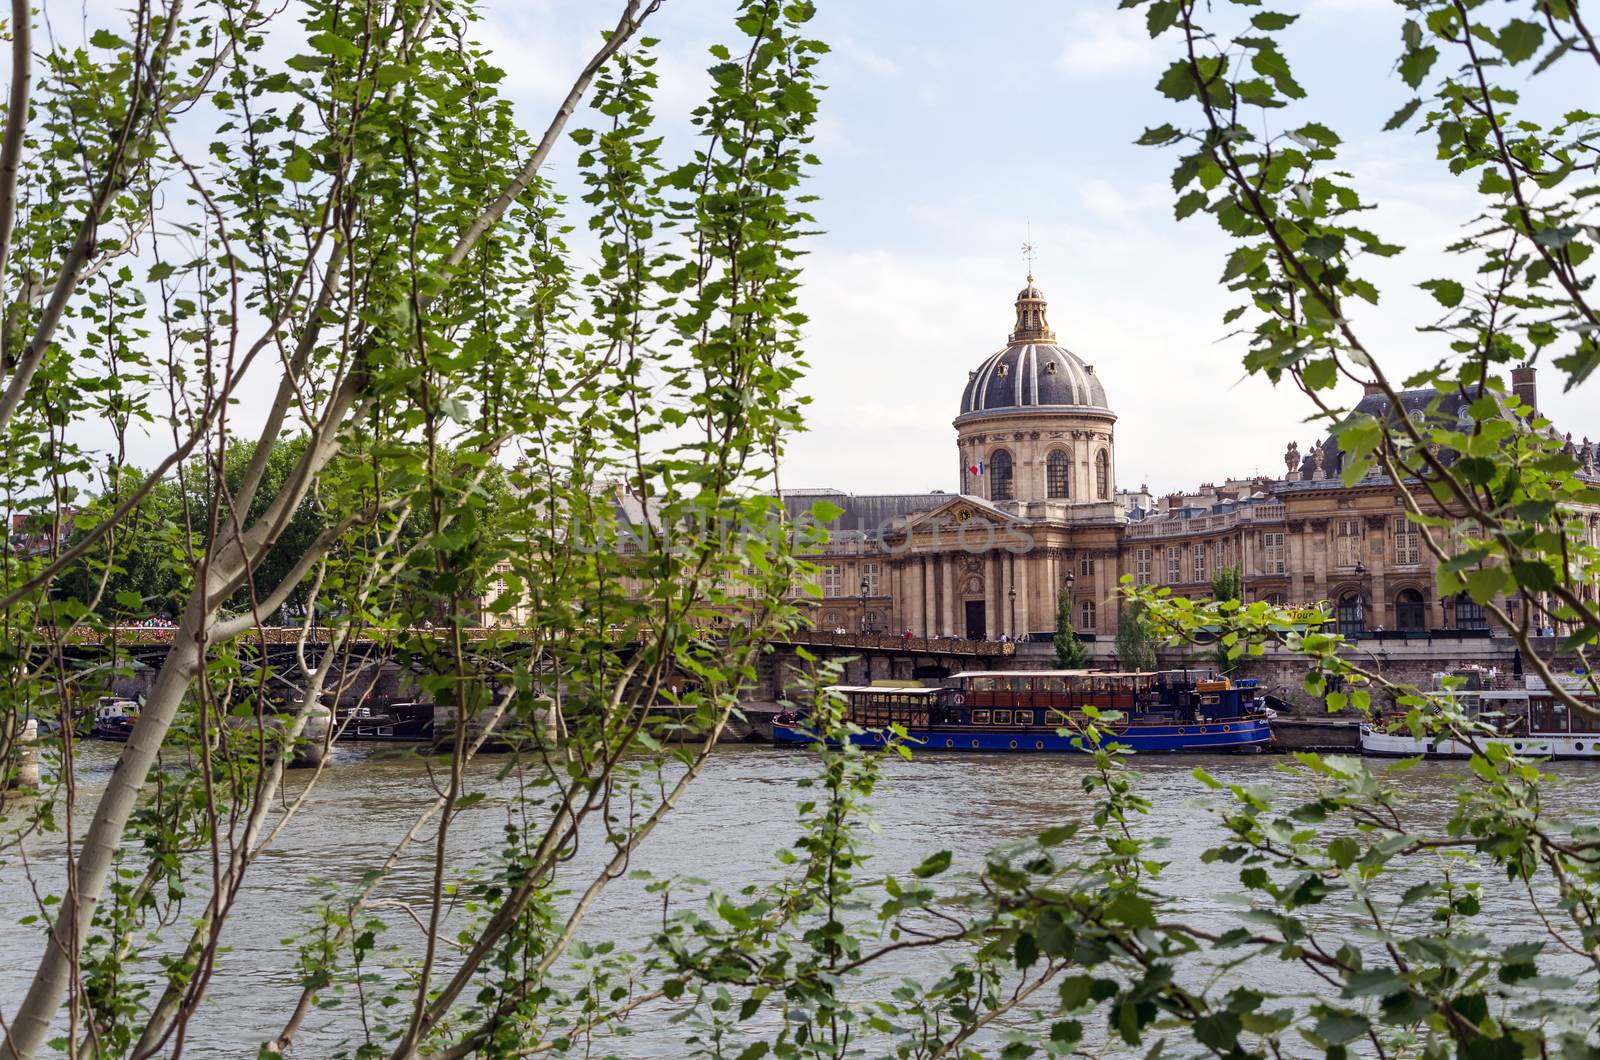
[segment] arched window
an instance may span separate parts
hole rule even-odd
[[[991,456],[990,465],[990,501],[1003,501],[1012,500],[1014,495],[1014,470],[1012,455],[1007,450],[997,450]]]
[[[1070,496],[1069,476],[1070,470],[1070,462],[1066,453],[1060,450],[1052,450],[1047,457],[1047,497],[1052,498],[1066,498]]]
[[[1339,599],[1335,614],[1338,634],[1347,637],[1357,637],[1364,631],[1365,620],[1363,603],[1358,592],[1353,591],[1343,594]]]
[[[1419,631],[1425,629],[1427,624],[1426,604],[1421,593],[1414,589],[1405,589],[1398,594],[1396,600],[1396,629],[1403,631]]]
[[[1101,450],[1096,457],[1096,492],[1099,500],[1110,500],[1109,459],[1105,450]]]

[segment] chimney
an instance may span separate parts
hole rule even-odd
[[[1368,382],[1364,384],[1364,394],[1368,396],[1382,393],[1381,388],[1377,382]]]
[[[1533,365],[1525,364],[1512,368],[1511,373],[1512,391],[1528,411],[1524,415],[1530,415],[1537,410],[1537,396],[1536,369]]]

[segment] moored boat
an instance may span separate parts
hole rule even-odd
[[[1416,737],[1394,717],[1360,727],[1362,754],[1378,757],[1449,759],[1469,758],[1479,750],[1497,744],[1522,757],[1562,759],[1600,759],[1600,705],[1587,681],[1580,676],[1562,677],[1563,687],[1595,710],[1594,714],[1573,710],[1555,696],[1539,677],[1528,675],[1520,688],[1468,688],[1454,692],[1464,715],[1488,729],[1476,738],[1477,748],[1469,741],[1429,733]]]
[[[431,742],[434,737],[434,705],[412,702],[398,702],[382,707],[361,706],[340,713],[335,729],[335,739],[342,741],[402,742],[408,743]]]
[[[100,739],[123,742],[128,740],[138,719],[140,707],[135,701],[117,697],[105,696],[98,701],[91,735]]]
[[[861,730],[850,738],[863,746],[883,746],[893,725],[902,727],[913,750],[1031,752],[1084,752],[1112,743],[1140,752],[1225,752],[1263,749],[1271,744],[1271,716],[1254,680],[1233,681],[1189,671],[1124,672],[1058,671],[979,671],[956,674],[937,687],[834,686],[828,690],[845,701],[848,719]],[[772,725],[775,744],[815,743],[817,735],[803,714],[781,714]],[[1097,739],[1086,734],[1092,720],[1085,707],[1114,716],[1093,722]]]

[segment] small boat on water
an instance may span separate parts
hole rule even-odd
[[[106,696],[98,699],[91,735],[100,739],[123,742],[128,740],[139,717],[139,704],[132,700],[118,697]]]
[[[361,706],[339,714],[334,735],[338,741],[367,742],[404,742],[408,743],[429,742],[434,739],[434,704],[411,702],[397,702],[380,707]]]
[[[845,699],[849,720],[862,730],[850,739],[859,745],[883,746],[889,726],[902,725],[913,750],[1035,752],[1084,752],[1112,742],[1138,752],[1221,752],[1261,750],[1270,745],[1272,710],[1266,706],[1255,680],[1232,680],[1193,671],[1161,671],[1137,673],[1054,670],[1050,671],[980,671],[959,673],[936,687],[833,686],[829,691]],[[817,735],[803,714],[780,714],[772,726],[775,744],[814,744]],[[1089,707],[1118,717],[1093,722],[1100,736],[1096,742],[1084,734],[1091,720],[1084,710]]]
[[[1581,676],[1563,676],[1563,687],[1596,710],[1595,716],[1571,709],[1554,695],[1542,679],[1529,674],[1520,688],[1481,688],[1476,680],[1454,693],[1466,717],[1488,726],[1492,732],[1477,738],[1480,747],[1498,743],[1519,756],[1560,759],[1600,759],[1600,705],[1587,681]],[[1477,753],[1470,742],[1426,733],[1421,739],[1412,734],[1398,715],[1360,726],[1361,753],[1371,756],[1404,758],[1463,759]]]

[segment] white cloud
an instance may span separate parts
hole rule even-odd
[[[1163,53],[1155,42],[1150,40],[1143,24],[1134,13],[1091,9],[1074,12],[1068,21],[1066,29],[1067,39],[1057,62],[1058,68],[1069,77],[1088,78],[1130,74],[1157,68]]]
[[[830,46],[834,54],[869,74],[882,78],[897,78],[903,72],[901,65],[891,58],[855,37],[845,36],[831,42]]]

